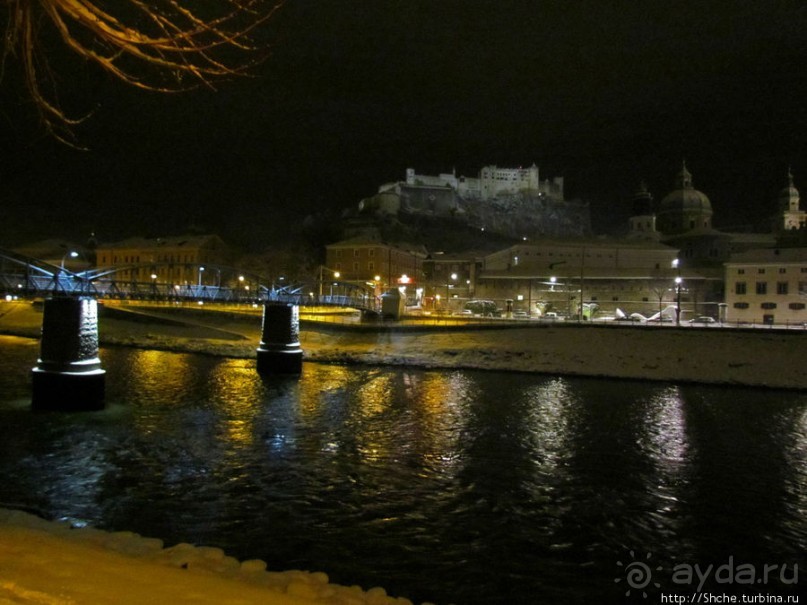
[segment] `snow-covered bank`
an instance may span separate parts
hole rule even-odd
[[[807,351],[807,333],[757,330],[709,329],[579,325],[557,325],[491,330],[475,330],[444,332],[384,332],[355,334],[349,331],[309,330],[302,335],[303,347],[307,359],[319,361],[417,365],[427,367],[489,369],[600,377],[800,389],[807,388],[807,376],[801,368],[801,360]]]
[[[142,537],[130,532],[109,533],[87,527],[77,528],[67,522],[49,522],[24,512],[0,509],[0,604],[61,605],[140,605],[148,603],[244,605],[412,605],[408,599],[389,597],[381,587],[368,590],[329,583],[326,573],[297,571],[270,572],[263,561],[251,560],[240,562],[216,548],[178,544],[166,549],[160,540]]]
[[[418,366],[436,368],[464,368],[536,372],[552,374],[800,389],[807,389],[807,375],[800,366],[807,351],[807,332],[794,330],[745,329],[607,325],[549,324],[530,323],[446,329],[409,326],[401,329],[388,325],[357,327],[306,321],[300,333],[304,356],[307,361]],[[129,320],[122,314],[101,318],[100,337],[102,344],[129,346],[246,358],[254,357],[260,334],[260,316],[247,314],[204,312],[195,309],[141,310]],[[0,307],[0,332],[37,337],[42,317],[28,303],[7,303],[5,308]],[[144,311],[173,321],[143,322]]]

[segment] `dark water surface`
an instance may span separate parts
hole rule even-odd
[[[91,414],[31,413],[29,375],[39,349],[35,341],[0,336],[0,502],[32,507],[49,516],[79,518],[104,529],[129,530],[166,540],[219,546],[235,557],[266,559],[270,568],[326,571],[335,583],[385,587],[390,594],[443,604],[659,602],[658,592],[691,595],[699,585],[685,583],[686,566],[724,565],[723,576],[710,576],[701,589],[715,593],[795,595],[793,565],[804,569],[807,546],[807,393],[552,377],[495,372],[430,370],[305,364],[301,379],[261,379],[251,361],[119,348],[101,351],[107,374],[107,410]],[[763,564],[780,566],[762,582]],[[650,575],[637,578],[637,560]]]

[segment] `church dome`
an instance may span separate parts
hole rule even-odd
[[[677,176],[675,189],[662,199],[659,208],[659,212],[676,212],[693,210],[712,213],[712,208],[709,198],[702,192],[694,188],[692,184],[692,176],[684,165],[682,169]]]
[[[694,188],[692,184],[692,176],[684,164],[676,179],[676,188],[664,197],[659,204],[658,213],[658,228],[663,234],[680,233],[699,228],[711,228],[712,207],[709,198],[702,192]]]

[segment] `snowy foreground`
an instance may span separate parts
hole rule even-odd
[[[408,599],[388,597],[383,589],[375,588],[365,591],[358,587],[346,587],[329,583],[327,574],[298,571],[269,572],[261,560],[239,561],[226,555],[221,549],[180,544],[165,548],[162,541],[128,532],[110,533],[87,527],[76,528],[67,523],[50,522],[24,512],[0,509],[0,605],[142,605],[147,603],[241,605],[394,605],[412,604]]]

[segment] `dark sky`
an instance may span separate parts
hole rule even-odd
[[[382,183],[402,178],[407,166],[427,175],[453,170],[474,177],[483,165],[516,166],[537,163],[546,177],[565,176],[567,196],[590,200],[595,231],[604,232],[621,225],[638,182],[644,179],[658,200],[670,190],[684,157],[698,187],[713,200],[716,227],[759,221],[766,216],[791,164],[799,187],[807,193],[807,10],[800,1],[643,1],[379,0],[289,0],[275,20],[259,34],[263,42],[272,42],[272,57],[254,70],[254,77],[220,85],[217,92],[203,90],[168,96],[131,90],[82,64],[60,74],[61,97],[93,114],[75,133],[89,151],[76,151],[41,136],[10,73],[2,83],[2,167],[0,171],[0,235],[10,244],[45,236],[81,237],[93,229],[103,241],[134,234],[176,233],[193,223],[233,240],[270,240],[308,213],[353,207]]]

